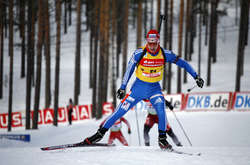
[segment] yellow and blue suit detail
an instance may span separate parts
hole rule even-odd
[[[150,82],[152,83],[160,81],[163,77],[164,67],[164,62],[165,64],[163,53],[162,55],[161,49],[158,54],[154,55],[151,54],[147,52],[146,53],[142,59],[140,61],[136,70],[136,77],[141,80],[146,82]]]

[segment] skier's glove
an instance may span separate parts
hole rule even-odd
[[[172,105],[169,101],[165,100],[166,107],[167,105],[171,111],[172,111],[174,107]]]
[[[121,89],[118,89],[117,94],[117,98],[119,99],[123,99],[125,95],[125,90]]]
[[[128,130],[128,134],[131,134],[131,130],[129,128]]]
[[[202,88],[204,84],[204,80],[200,77],[197,75],[195,79],[196,81],[197,86],[201,88]]]

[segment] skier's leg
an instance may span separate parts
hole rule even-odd
[[[85,139],[82,143],[83,145],[96,143],[96,142],[100,141],[108,130],[108,129],[101,127],[103,128],[99,128],[95,134],[89,137],[85,138]]]
[[[151,128],[149,125],[144,124],[144,136],[145,146],[150,146],[150,141],[149,132]]]
[[[130,110],[133,106],[137,104],[140,99],[136,99],[135,96],[134,98],[132,92],[131,95],[128,95],[124,98],[116,109],[114,113],[110,115],[108,119],[104,122],[103,127],[104,128],[109,129],[115,122],[117,120],[120,118]]]
[[[150,97],[150,101],[153,106],[156,110],[158,118],[158,124],[159,136],[158,141],[160,148],[165,149],[170,149],[173,147],[167,142],[166,138],[167,140],[166,132],[167,118],[165,111],[165,100],[162,94],[156,94]]]
[[[167,119],[165,111],[165,103],[164,98],[161,94],[157,94],[155,95],[151,97],[150,96],[150,101],[153,106],[155,109],[157,113],[158,119],[158,129],[165,132],[166,131]]]
[[[69,121],[70,126],[72,123],[72,114],[70,114]]]
[[[107,119],[103,125],[103,127],[98,129],[98,131],[93,135],[85,139],[83,143],[86,144],[90,144],[95,143],[101,140],[107,131],[115,122],[117,120],[120,118],[132,108],[140,99],[136,98],[134,94],[134,93],[131,92],[131,95],[128,95],[124,98],[116,109],[114,113]]]
[[[171,127],[168,127],[170,128],[166,130],[168,131],[166,131],[168,135],[172,138],[173,142],[177,145],[175,146],[182,146],[182,145],[173,131]]]
[[[149,132],[151,128],[152,128],[155,123],[157,123],[156,120],[157,116],[155,115],[148,114],[144,125],[144,136],[145,146],[149,146],[150,145],[150,141]],[[157,120],[158,122],[158,119]]]
[[[124,146],[128,146],[128,144],[125,138],[121,132],[122,131],[117,132],[119,133],[119,137],[118,135],[117,138]]]
[[[108,144],[112,144],[115,138],[114,134],[111,130],[110,132],[110,135],[108,140]]]
[[[68,120],[70,126],[71,124],[71,118],[70,117],[71,113],[68,113]]]

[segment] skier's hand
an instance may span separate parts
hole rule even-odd
[[[123,99],[125,95],[125,90],[121,89],[118,89],[117,94],[117,98],[119,99]]]
[[[204,80],[200,77],[198,76],[195,78],[197,86],[201,88],[202,88],[204,84]]]
[[[129,128],[128,130],[128,134],[131,134],[131,130]]]

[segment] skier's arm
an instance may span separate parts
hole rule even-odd
[[[126,71],[124,75],[120,89],[125,90],[128,83],[133,73],[138,61],[140,56],[143,51],[143,49],[137,49],[133,54],[129,61]]]

